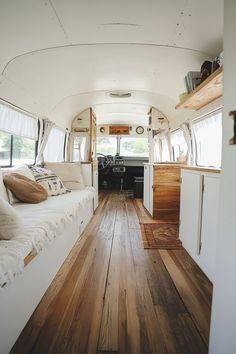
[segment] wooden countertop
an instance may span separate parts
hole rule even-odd
[[[197,171],[212,173],[221,173],[221,169],[215,168],[206,167],[192,166],[187,165],[178,163],[171,162],[169,163],[143,163],[146,165],[150,165],[158,167],[162,166],[167,167],[179,167],[182,169]]]
[[[188,165],[184,166],[182,164],[181,168],[184,169],[188,170],[199,171],[213,173],[221,173],[221,169],[213,168],[206,167],[190,166],[186,166]]]

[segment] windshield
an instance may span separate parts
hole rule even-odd
[[[97,153],[101,153],[107,155],[112,155],[114,156],[117,152],[117,137],[97,137],[96,145],[96,149]]]
[[[148,138],[130,137],[122,137],[120,140],[120,154],[121,156],[134,157],[148,157],[149,153],[148,144]]]

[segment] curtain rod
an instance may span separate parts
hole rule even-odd
[[[28,111],[8,101],[4,99],[0,98],[0,102],[20,112],[32,117],[33,118],[38,120],[40,117],[35,114]]]

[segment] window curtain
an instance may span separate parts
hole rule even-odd
[[[161,144],[161,160],[162,162],[169,161],[170,161],[170,155],[169,144],[168,139],[166,135],[165,135],[160,138]]]
[[[10,134],[27,138],[37,141],[38,139],[38,119],[29,116],[8,106],[1,104],[0,105],[0,130]]]
[[[195,138],[197,151],[197,157],[196,161],[197,165],[201,166],[212,167],[221,167],[221,160],[222,138],[222,113],[218,112],[211,116],[197,121],[193,121],[193,130]]]
[[[174,160],[177,161],[179,160],[179,157],[182,161],[183,159],[185,160],[187,159],[188,149],[187,143],[182,129],[177,129],[177,130],[171,133],[171,142],[172,150],[174,154]]]
[[[37,160],[36,158],[36,163],[39,164],[43,162],[44,160],[43,152],[44,152],[48,139],[50,133],[52,129],[55,124],[49,120],[45,119],[43,121],[43,131],[41,140],[39,144],[38,153]]]
[[[160,162],[161,160],[161,152],[160,139],[159,135],[155,135],[154,138],[154,162]]]
[[[47,140],[45,148],[43,152],[43,157],[44,161],[53,162],[60,162],[64,161],[64,157],[65,137],[66,131],[59,128],[53,127],[52,127]]]
[[[192,139],[191,135],[191,131],[189,123],[186,122],[182,124],[181,125],[180,127],[183,133],[185,140],[187,144],[187,162],[189,165],[193,165],[194,164],[193,155]]]

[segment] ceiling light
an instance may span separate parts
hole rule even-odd
[[[120,91],[116,92],[109,92],[109,96],[113,98],[127,98],[131,97],[131,92],[125,92]]]

